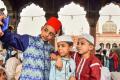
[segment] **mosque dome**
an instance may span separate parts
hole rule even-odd
[[[103,33],[109,32],[112,33],[116,33],[117,31],[117,27],[115,23],[113,21],[109,20],[107,21],[103,24],[102,29]]]

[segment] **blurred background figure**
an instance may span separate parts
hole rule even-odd
[[[109,60],[110,64],[110,65],[109,68],[110,66],[110,71],[118,71],[118,67],[119,61],[118,63],[119,60],[116,50],[112,49],[110,53],[109,58],[110,62]]]
[[[16,67],[20,64],[20,60],[18,58],[18,54],[17,50],[13,50],[12,53],[11,59],[10,57],[6,62],[5,68],[8,75],[8,80],[15,80],[15,75]]]
[[[15,73],[15,80],[19,80],[20,75],[22,70],[22,65],[23,59],[23,55],[22,51],[18,51],[18,59],[19,59],[21,63],[17,65]]]

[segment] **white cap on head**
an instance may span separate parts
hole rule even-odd
[[[0,54],[0,60],[3,60],[4,58],[4,56]]]
[[[14,50],[13,50],[11,53],[11,55],[14,55],[18,52]]]
[[[63,41],[69,42],[73,42],[72,37],[68,35],[60,35],[62,36],[58,36],[57,39],[57,43]]]
[[[96,45],[95,50],[97,50],[101,49],[101,46],[100,45]]]
[[[82,34],[79,38],[83,38],[90,42],[90,43],[94,44],[94,39],[92,35],[86,33]]]

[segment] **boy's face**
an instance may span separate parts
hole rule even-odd
[[[71,46],[67,43],[63,41],[59,42],[58,41],[57,46],[58,52],[61,57],[68,57],[69,55],[69,51],[71,50],[72,46]]]
[[[77,45],[77,49],[79,54],[84,54],[89,52],[94,49],[93,48],[93,47],[86,39],[82,38],[80,40],[79,38]]]
[[[45,41],[49,41],[53,39],[54,39],[54,38],[56,34],[56,33],[53,27],[49,25],[46,25],[42,27],[41,32],[41,38]]]

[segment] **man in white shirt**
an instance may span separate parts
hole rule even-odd
[[[18,64],[19,65],[20,64],[20,60],[18,59],[18,55],[16,51],[13,51],[12,53],[12,57],[10,58],[6,61],[6,66],[5,64],[6,71],[8,75],[8,80],[14,80],[16,68]]]

